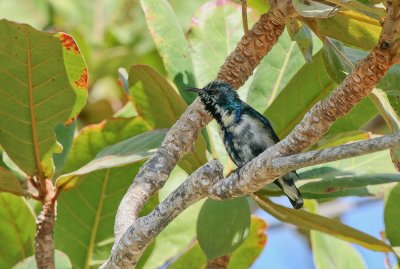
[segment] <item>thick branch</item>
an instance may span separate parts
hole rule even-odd
[[[151,213],[147,216],[138,219],[124,234],[117,246],[110,259],[103,268],[133,268],[140,258],[146,248],[161,231],[177,216],[185,210],[188,206],[201,199],[208,196],[217,199],[228,199],[243,195],[250,194],[266,184],[270,183],[277,177],[290,171],[308,166],[366,154],[400,145],[400,133],[395,134],[325,149],[302,153],[295,155],[271,159],[269,154],[263,154],[258,157],[249,163],[254,171],[243,172],[247,166],[227,178],[222,179],[222,165],[217,161],[212,161],[200,168],[195,172],[177,189]],[[248,187],[247,182],[255,183],[255,187],[243,189],[232,189],[230,183],[234,181],[237,182],[241,181],[246,183],[242,186]],[[259,178],[254,179],[250,172],[257,173]],[[259,165],[261,169],[257,168]]]
[[[42,211],[41,212],[37,219],[37,224],[35,240],[35,256],[38,269],[55,269],[54,256],[54,235],[55,211],[55,192],[51,180],[45,178],[44,183],[42,196],[40,197],[43,205]]]
[[[179,187],[162,202],[147,216],[137,219],[133,225],[126,231],[116,247],[107,263],[101,268],[133,268],[136,264],[147,247],[160,232],[177,216],[189,206],[207,196],[210,187],[215,184],[216,180],[222,178],[223,167],[218,161],[212,160],[197,170]]]
[[[163,186],[172,170],[180,159],[189,152],[193,150],[193,144],[201,129],[210,122],[211,118],[205,111],[199,99],[196,99],[189,107],[176,123],[171,127],[161,147],[141,168],[137,176],[122,200],[118,209],[114,230],[115,238],[114,248],[124,232],[130,227],[139,215],[140,211],[151,196]],[[226,60],[217,76],[219,80],[225,81],[237,88],[243,85],[263,57],[267,54],[283,32],[285,26],[284,19],[284,15],[289,13],[291,9],[281,3],[278,8],[273,8],[267,13],[262,15],[260,19],[242,40],[238,43],[237,48]]]
[[[271,183],[278,177],[290,171],[305,167],[343,159],[367,154],[386,149],[400,145],[400,133],[395,134],[338,146],[321,150],[318,150],[282,157],[271,158],[274,148],[270,148],[249,163],[237,172],[226,178],[217,182],[210,190],[210,197],[217,199],[226,199],[246,195],[258,190],[267,184]]]

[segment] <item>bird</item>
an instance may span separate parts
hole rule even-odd
[[[227,152],[232,160],[238,168],[242,167],[267,149],[280,141],[269,120],[249,105],[240,99],[237,93],[230,84],[219,80],[215,80],[206,85],[204,88],[189,88],[188,91],[197,93],[206,110],[217,122],[220,128],[220,134]],[[303,199],[301,194],[293,182],[298,178],[296,171],[292,171],[274,180],[274,182],[286,195],[294,208],[299,210],[303,205]]]

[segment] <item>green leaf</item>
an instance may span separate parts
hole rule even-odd
[[[0,144],[14,162],[25,172],[30,176],[39,175],[50,179],[54,172],[54,167],[52,155],[61,151],[61,146],[57,144],[54,129],[58,124],[63,123],[76,116],[85,104],[87,96],[87,70],[86,65],[73,38],[65,33],[50,34],[38,31],[27,25],[13,23],[3,19],[0,23],[0,49],[3,59],[0,64],[0,86],[1,90],[0,107]]]
[[[61,251],[56,249],[54,254],[55,262],[55,268],[58,269],[70,269],[73,267],[72,266],[71,262],[66,254]],[[12,269],[37,269],[37,266],[36,261],[34,256],[30,256],[22,261],[15,265]]]
[[[244,269],[251,268],[251,266],[256,259],[261,253],[267,243],[267,239],[266,230],[268,226],[266,222],[262,219],[254,216],[252,216],[251,221],[250,231],[248,236],[240,247],[232,253],[228,267],[228,269]]]
[[[238,198],[230,200],[222,201],[217,201],[209,199],[205,202],[199,214],[197,225],[197,237],[199,244],[209,260],[217,258],[224,255],[230,254],[240,246],[248,235],[250,223],[250,209],[246,198]]]
[[[80,130],[74,141],[64,169],[65,174],[66,173],[74,171],[93,160],[100,151],[106,147],[145,132],[149,130],[148,124],[141,118],[137,117],[138,118],[122,119],[110,119],[97,124],[90,125]]]
[[[82,176],[98,170],[112,168],[122,166],[139,162],[144,160],[151,156],[160,145],[165,136],[165,131],[158,130],[138,135],[113,145],[109,146],[98,153],[94,159],[79,169],[70,173],[62,175],[57,179],[56,184],[57,188],[62,188],[63,190],[67,190],[77,184],[77,180]]]
[[[148,27],[158,50],[164,62],[164,64],[170,78],[172,79],[186,103],[190,103],[194,100],[196,96],[185,91],[186,88],[195,87],[196,83],[194,75],[194,69],[189,50],[189,48],[180,25],[172,9],[167,0],[140,0],[145,15]]]
[[[228,268],[235,269],[245,269],[249,268],[262,251],[266,243],[267,239],[265,232],[267,225],[262,219],[252,216],[251,221],[250,231],[248,236],[240,247],[232,253],[229,264]],[[207,263],[207,259],[200,246],[197,242],[185,253],[182,255],[168,268],[173,269],[184,269],[188,268],[195,269],[200,269],[205,268]]]
[[[25,199],[8,193],[0,193],[0,220],[1,218],[0,227],[0,268],[10,268],[20,261],[34,254],[34,246],[33,246],[35,231],[35,217]]]
[[[371,134],[369,132],[361,131],[351,131],[349,132],[344,132],[326,136],[317,142],[312,148],[313,149],[324,149],[352,142],[354,142],[371,138]]]
[[[215,1],[212,1],[200,7],[193,17],[191,26],[187,34],[187,38],[189,43],[195,71],[198,83],[202,88],[206,84],[215,79],[220,67],[224,62],[227,56],[232,52],[243,35],[243,31],[240,7],[241,6],[230,1],[227,1],[222,4]],[[255,22],[253,14],[250,12],[248,18],[250,26]]]
[[[334,219],[331,219],[315,214],[302,210],[297,210],[289,208],[273,203],[269,199],[256,196],[256,201],[260,206],[264,210],[276,218],[284,222],[289,223],[301,228],[308,230],[313,230],[323,232],[353,243],[356,243],[368,249],[385,252],[391,251],[390,247],[385,244],[384,242],[340,222]]]
[[[381,31],[381,26],[378,20],[369,17],[353,11],[348,10],[337,13],[335,16],[325,19],[316,19],[317,24],[313,31],[322,36],[326,36],[334,38],[352,46],[354,46],[369,51],[376,45]]]
[[[77,121],[74,121],[74,122],[66,126],[62,124],[56,126],[55,130],[57,138],[57,141],[62,145],[63,149],[61,153],[59,155],[58,153],[54,154],[53,158],[55,167],[56,168],[55,175],[60,174],[65,164],[72,145],[77,123]]]
[[[163,76],[150,67],[143,65],[133,65],[130,70],[129,77],[130,92],[132,99],[137,111],[152,128],[170,128],[179,118],[183,114],[187,107],[186,103],[182,99]],[[203,136],[199,136],[195,143],[195,153],[191,153],[181,160],[179,164],[189,173],[193,172],[207,161],[206,154],[206,145]]]
[[[397,184],[391,191],[388,196],[385,202],[384,217],[385,228],[386,236],[390,242],[393,247],[400,247],[400,235],[399,231],[400,223],[400,184]]]
[[[308,110],[319,101],[325,98],[331,91],[335,89],[336,85],[330,78],[327,72],[321,67],[323,64],[322,51],[313,56],[313,62],[309,64],[304,65],[291,80],[264,114],[270,119],[279,137],[283,138],[297,125]],[[364,99],[347,115],[337,120],[330,129],[328,134],[332,134],[357,130],[372,118],[377,112],[375,108],[368,99]]]
[[[335,268],[339,269],[346,268],[350,269],[355,268],[366,268],[364,261],[359,253],[355,249],[352,245],[348,243],[336,238],[326,234],[316,231],[311,230],[310,235],[313,252],[314,263],[317,269],[335,269]],[[314,201],[306,201],[306,207],[310,209],[311,212],[316,214],[318,210],[318,204]]]
[[[295,19],[293,19],[289,25],[287,24],[288,29],[291,39],[296,42],[305,59],[308,64],[312,61],[313,51],[313,38],[312,33],[308,27],[299,21]],[[294,29],[291,29],[290,25],[293,25]]]
[[[57,221],[55,228],[56,247],[68,254],[74,267],[81,268],[97,267],[103,263],[108,257],[114,240],[113,228],[117,209],[120,202],[136,175],[142,163],[115,168],[96,171],[87,175],[83,181],[77,186],[69,191],[62,194],[58,200],[58,208]],[[146,213],[158,202],[156,196],[147,204]]]
[[[337,10],[336,6],[332,6],[314,1],[310,0],[306,1],[298,0],[293,0],[292,2],[293,6],[296,10],[302,17],[309,18],[327,18],[333,16],[334,16],[337,11]]]
[[[311,242],[313,251],[313,255],[314,263],[317,269],[351,269],[356,268],[358,269],[367,268],[365,263],[362,257],[351,244],[348,243],[334,237],[315,231],[311,231]]]
[[[26,194],[15,174],[11,171],[5,168],[0,166],[0,192],[8,192],[13,193],[13,194],[22,196]]]

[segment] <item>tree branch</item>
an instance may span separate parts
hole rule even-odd
[[[201,167],[188,177],[188,179],[181,185],[162,202],[147,216],[137,219],[133,225],[126,231],[113,252],[109,260],[100,268],[130,268],[134,267],[147,247],[160,232],[177,216],[192,204],[206,197],[211,186],[215,184],[216,180],[222,178],[223,166],[217,161],[213,160]]]
[[[272,158],[272,152],[276,150],[272,146],[250,162],[244,167],[223,180],[219,180],[210,190],[210,197],[216,199],[228,199],[249,194],[258,190],[267,184],[271,183],[278,177],[290,171],[305,167],[367,154],[386,149],[400,145],[400,133],[380,137],[320,150],[311,151],[288,156]]]
[[[290,171],[304,167],[362,155],[400,145],[400,133],[395,134],[325,149],[307,152],[289,156],[271,159],[268,150],[250,162],[250,166],[254,171],[243,172],[247,166],[239,170],[239,171],[224,179],[222,177],[223,166],[217,161],[211,161],[197,170],[181,185],[161,203],[148,215],[139,219],[126,231],[113,252],[110,258],[102,268],[133,268],[136,264],[147,247],[162,230],[177,216],[184,211],[187,207],[203,198],[208,197],[216,199],[228,199],[249,194],[257,190],[266,184],[273,182],[277,177]],[[238,188],[234,189],[230,184],[232,182],[244,182],[243,189]],[[249,182],[257,186],[247,188]],[[251,172],[257,173],[256,181]]]
[[[171,128],[168,132],[161,146],[157,151],[141,168],[135,179],[122,200],[118,209],[114,228],[115,240],[113,250],[124,232],[131,226],[138,217],[140,212],[144,205],[165,183],[176,164],[184,155],[193,150],[193,144],[201,129],[211,121],[211,117],[205,110],[199,99],[197,98],[175,124]],[[238,44],[237,47],[226,60],[218,74],[217,79],[227,82],[237,88],[243,85],[260,61],[271,49],[283,32],[285,25],[285,16],[290,16],[287,14],[293,14],[293,9],[291,6],[291,1],[286,0],[284,1],[279,1],[279,5],[275,2],[275,7],[261,16],[259,20],[248,33],[248,35],[244,36]]]

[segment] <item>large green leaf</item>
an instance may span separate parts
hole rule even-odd
[[[263,249],[267,241],[267,237],[265,233],[265,229],[267,228],[267,224],[262,219],[252,216],[251,221],[250,231],[248,236],[240,247],[232,253],[229,264],[228,268],[235,269],[246,269],[250,267],[254,261],[259,255]],[[195,269],[200,269],[205,268],[207,262],[207,258],[197,242],[185,253],[182,255],[168,268],[173,269],[184,269],[188,268]]]
[[[365,50],[371,50],[377,43],[381,30],[381,26],[378,20],[369,17],[356,12],[347,10],[348,11],[341,11],[331,18],[323,19],[318,19],[316,27],[312,30],[317,31],[319,35],[332,37],[345,43]]]
[[[230,200],[222,201],[217,201],[209,199],[205,202],[199,214],[197,225],[197,237],[199,244],[209,260],[217,258],[224,255],[230,254],[240,246],[248,235],[250,223],[250,210],[247,199],[242,197]]]
[[[78,169],[93,160],[100,151],[108,146],[112,145],[137,135],[145,132],[149,130],[148,124],[140,117],[135,117],[137,118],[123,119],[118,118],[106,120],[98,124],[90,125],[80,130],[80,131],[74,141],[64,169],[64,172],[68,173]]]
[[[227,56],[233,51],[243,34],[242,21],[241,17],[240,6],[230,1],[225,2],[221,4],[216,1],[212,1],[200,7],[193,17],[191,26],[187,34],[187,38],[190,44],[190,48],[197,80],[201,87],[215,79],[220,67],[224,62]],[[254,15],[250,12],[248,18],[250,26],[254,23]]]
[[[268,199],[256,196],[255,198],[261,208],[276,218],[280,220],[294,225],[307,230],[313,230],[323,232],[353,243],[356,243],[366,248],[377,251],[389,252],[392,249],[382,241],[342,223],[337,220],[328,218],[303,210],[297,210],[285,207],[274,203]]]
[[[129,76],[130,94],[137,111],[152,128],[170,128],[179,118],[183,114],[187,107],[186,103],[182,99],[163,76],[150,67],[143,65],[135,65],[130,68]],[[203,136],[199,136],[195,143],[195,153],[190,153],[178,163],[189,173],[193,172],[207,161],[206,156],[206,145]]]
[[[0,144],[14,162],[25,172],[31,176],[38,174],[50,178],[54,172],[54,167],[52,155],[61,151],[61,147],[57,144],[54,129],[58,124],[63,123],[76,116],[85,104],[87,96],[87,68],[76,44],[72,37],[63,33],[51,34],[38,31],[27,25],[13,23],[6,20],[0,20],[0,51],[3,59],[0,63],[0,114]]]
[[[139,162],[144,160],[154,153],[156,149],[160,146],[165,135],[165,131],[153,131],[138,135],[133,137],[108,147],[99,152],[93,160],[79,169],[70,173],[62,175],[57,179],[56,186],[65,190],[69,189],[77,184],[76,182],[82,176],[98,170],[107,169],[122,166]]]
[[[316,231],[312,230],[310,233],[311,242],[313,253],[314,263],[317,269],[339,269],[366,268],[365,264],[361,256],[355,249],[352,245],[339,239],[323,233]],[[318,204],[314,201],[306,201],[305,206],[313,213],[317,213],[318,209]]]
[[[148,27],[158,50],[164,62],[164,64],[170,78],[172,79],[179,90],[183,98],[187,103],[191,103],[196,96],[185,91],[186,88],[196,86],[193,65],[190,54],[189,48],[178,20],[167,0],[140,0],[145,15]]]
[[[270,119],[279,137],[285,137],[301,120],[307,111],[319,101],[325,98],[331,91],[335,89],[336,85],[330,78],[323,66],[322,51],[313,56],[313,62],[302,67],[291,80],[264,114]],[[331,128],[328,134],[331,134],[340,132],[357,130],[377,113],[376,110],[369,100],[363,100],[346,116],[337,120]]]
[[[0,268],[10,268],[17,263],[30,256],[33,255],[34,249],[33,243],[35,231],[35,218],[33,213],[25,199],[8,193],[0,193]]]
[[[400,235],[399,231],[400,223],[400,184],[396,184],[398,185],[392,189],[387,198],[385,203],[384,216],[385,228],[386,236],[390,242],[393,247],[400,247]]]
[[[55,250],[54,254],[55,264],[55,268],[58,269],[71,269],[72,265],[67,255],[61,251],[57,250]],[[30,256],[22,261],[15,265],[12,269],[37,269],[37,266],[36,261],[34,256]]]
[[[113,228],[116,211],[123,196],[126,192],[143,161],[135,164],[109,169],[98,170],[83,176],[79,176],[79,184],[69,191],[62,194],[58,200],[58,218],[55,228],[56,247],[64,252],[69,256],[74,268],[96,268],[108,258],[113,242]],[[113,119],[94,125],[82,129],[74,141],[65,171],[70,171],[78,168],[92,160],[102,150],[110,152],[119,145],[106,149],[106,147],[142,133],[148,130],[147,124],[140,118],[132,119]],[[156,195],[145,208],[146,212],[158,202]]]
[[[311,241],[313,252],[313,256],[314,262],[316,269],[355,269],[353,268],[362,269],[367,267],[362,257],[356,250],[352,245],[339,239],[323,233],[315,231],[311,231]]]

